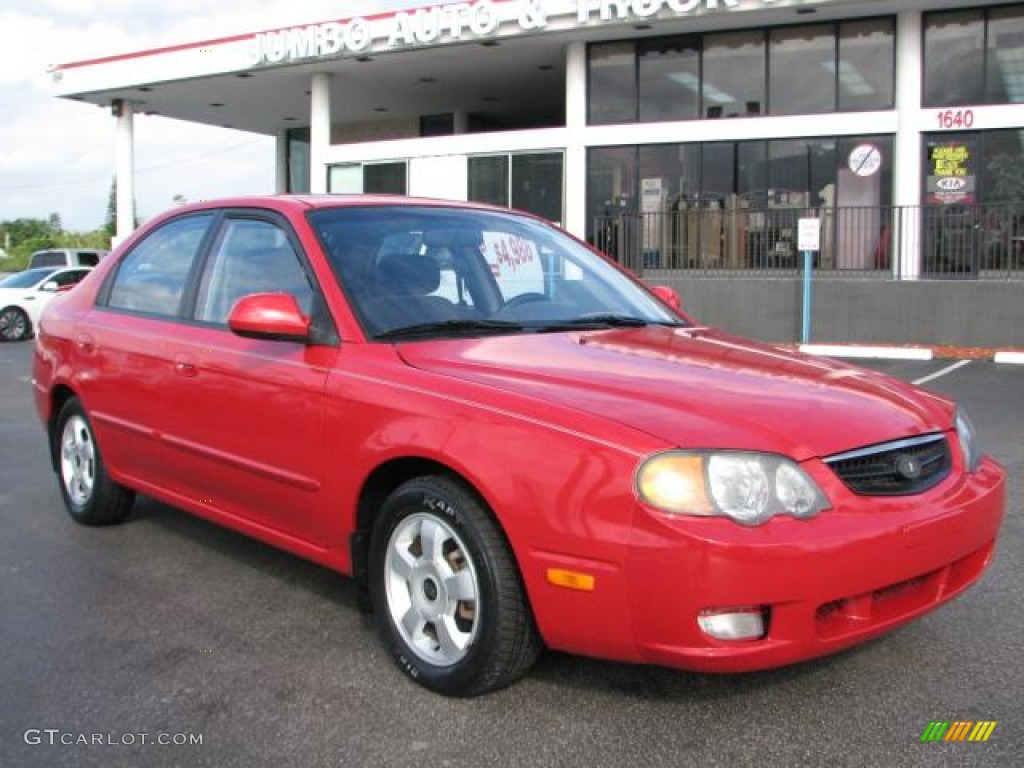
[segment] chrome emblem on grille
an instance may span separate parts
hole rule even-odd
[[[915,457],[907,454],[897,454],[894,458],[894,464],[896,472],[903,478],[909,481],[915,480],[920,477],[922,470],[921,462]]]

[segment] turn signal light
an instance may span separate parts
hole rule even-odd
[[[582,591],[594,591],[596,581],[594,575],[557,568],[549,568],[547,571],[547,580],[552,584],[570,589]]]

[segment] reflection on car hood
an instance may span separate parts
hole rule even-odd
[[[651,327],[580,333],[555,333],[399,344],[399,353],[409,366],[531,396],[569,408],[584,411],[633,427],[682,447],[762,450],[786,454],[800,460],[831,454],[892,439],[947,429],[951,422],[952,404],[900,381],[876,373],[751,342],[712,329]]]

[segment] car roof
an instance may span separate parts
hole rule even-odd
[[[487,210],[508,213],[521,213],[507,208],[480,203],[441,199],[382,194],[283,194],[270,195],[242,196],[199,202],[177,207],[165,212],[160,218],[183,212],[229,208],[268,208],[278,210],[304,211],[318,209],[375,206],[432,207],[459,208],[469,210]]]

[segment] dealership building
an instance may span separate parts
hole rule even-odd
[[[701,279],[708,309],[736,305],[736,324],[788,321],[789,279],[798,276],[797,218],[819,218],[822,236],[813,262],[825,282],[834,281],[836,307],[852,307],[865,296],[913,311],[920,284],[944,281],[935,291],[997,306],[1018,303],[1024,273],[1024,2],[969,4],[944,0],[476,0],[309,23],[300,17],[293,26],[60,65],[51,70],[57,95],[109,107],[117,119],[119,235],[131,229],[133,116],[142,112],[276,136],[276,187],[279,192],[384,192],[483,202],[523,209],[554,221],[635,269],[668,282]],[[697,292],[683,290],[690,307],[702,306]]]

